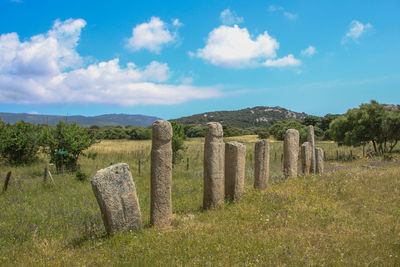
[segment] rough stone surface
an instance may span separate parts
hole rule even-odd
[[[172,182],[172,148],[171,143],[173,132],[171,124],[167,121],[163,120],[156,120],[152,126],[152,138],[151,161],[151,199],[150,220],[150,224],[159,227],[169,226],[171,222],[172,216],[171,184]]]
[[[226,199],[236,201],[240,200],[243,194],[245,173],[246,147],[244,144],[237,142],[229,142],[225,144],[225,195]]]
[[[315,148],[316,164],[316,173],[320,173],[320,174],[324,172],[324,152],[322,148]]]
[[[263,139],[255,143],[255,156],[254,179],[254,188],[259,189],[263,189],[267,188],[269,176],[269,167],[270,161],[269,148],[269,144],[268,140]]]
[[[110,234],[114,234],[120,231],[133,230],[138,229],[141,225],[141,214],[135,186],[128,164],[123,163],[119,163],[98,171],[91,180],[92,188],[101,210],[103,220],[106,230]]]
[[[301,149],[302,170],[302,173],[305,175],[309,174],[311,169],[312,151],[312,146],[310,142],[306,142],[302,144]]]
[[[297,165],[298,161],[299,145],[299,133],[297,130],[293,129],[288,129],[286,132],[284,140],[284,150],[283,152],[284,156],[283,169],[283,173],[285,178],[292,178],[297,177]]]
[[[317,172],[316,171],[316,165],[315,148],[315,140],[314,127],[311,125],[308,126],[307,136],[307,140],[311,145],[312,149],[311,164],[310,172],[313,173]]]
[[[216,207],[222,205],[224,200],[224,167],[225,145],[223,141],[223,129],[221,124],[216,122],[209,122],[207,125],[206,132],[204,150],[204,187],[203,208],[208,209]]]

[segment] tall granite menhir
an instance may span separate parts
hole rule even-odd
[[[310,142],[304,142],[301,147],[301,157],[302,169],[302,173],[305,175],[309,174],[311,169],[312,155],[312,146]]]
[[[315,173],[316,171],[316,165],[315,148],[315,140],[314,127],[311,125],[308,126],[307,136],[307,140],[311,145],[312,149],[311,162],[311,166],[310,171],[311,173]]]
[[[292,178],[297,177],[297,165],[298,161],[299,145],[299,133],[297,130],[293,129],[288,129],[286,132],[284,140],[284,152],[283,150],[284,160],[283,173],[285,178]]]
[[[151,198],[150,221],[152,225],[160,227],[169,226],[171,222],[172,216],[171,184],[172,182],[172,149],[171,142],[173,133],[171,124],[167,121],[163,120],[156,120],[152,126],[152,138],[151,161]]]
[[[141,226],[141,214],[135,186],[128,164],[123,163],[119,163],[98,171],[91,180],[92,188],[100,208],[102,214],[102,218],[107,232],[110,234],[114,234],[120,231],[127,230],[135,230]]]
[[[322,148],[315,148],[316,162],[316,173],[318,173],[320,174],[324,172],[324,152]]]
[[[212,208],[217,207],[223,204],[224,198],[224,167],[225,145],[223,141],[223,129],[221,124],[216,122],[209,122],[206,128],[206,132],[204,150],[204,188],[203,205],[203,209],[208,209]]]
[[[257,189],[263,189],[267,188],[269,176],[269,163],[270,159],[269,152],[269,144],[268,140],[263,139],[256,142],[255,147],[255,155],[254,178],[254,188]]]
[[[243,194],[245,173],[246,146],[241,143],[233,141],[226,143],[225,148],[225,198],[232,201],[234,200],[236,201],[240,200]]]

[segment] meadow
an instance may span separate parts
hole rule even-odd
[[[226,202],[224,206],[214,210],[202,211],[203,159],[203,138],[188,139],[185,143],[186,149],[183,154],[183,160],[174,166],[173,173],[172,199],[174,216],[172,226],[166,229],[149,228],[150,192],[150,157],[151,141],[103,141],[91,147],[88,152],[97,153],[97,157],[93,159],[81,157],[80,162],[81,170],[90,177],[87,181],[78,181],[73,173],[58,173],[50,166],[55,182],[43,182],[43,170],[48,160],[44,155],[33,165],[14,168],[6,165],[0,167],[0,184],[3,184],[6,172],[13,171],[8,191],[0,194],[0,264],[5,266],[18,265],[118,265],[158,266],[179,265],[227,266],[235,265],[278,266],[300,265],[319,266],[324,265],[389,266],[400,265],[400,167],[392,163],[377,166],[371,165],[372,159],[362,158],[362,148],[338,147],[334,142],[318,142],[317,146],[324,147],[327,159],[325,167],[337,170],[319,175],[309,175],[287,180],[282,178],[282,142],[270,141],[270,185],[267,190],[257,191],[253,189],[254,144],[257,140],[257,136],[242,136],[225,139],[244,142],[247,147],[245,193],[243,199],[236,203]],[[139,231],[107,236],[101,218],[100,211],[90,185],[90,178],[97,170],[119,162],[129,163],[137,190],[144,225]],[[349,159],[350,150],[354,158]]]

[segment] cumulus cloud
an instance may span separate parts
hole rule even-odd
[[[353,20],[350,24],[348,32],[345,35],[342,39],[342,44],[344,44],[350,41],[353,41],[357,43],[359,38],[364,34],[373,28],[372,24],[368,23],[366,23],[364,24],[357,20]]]
[[[127,47],[135,51],[145,49],[155,53],[159,53],[164,45],[171,43],[177,40],[178,35],[177,31],[171,31],[169,25],[163,21],[158,17],[151,17],[150,21],[137,25],[132,31],[132,36],[128,40]],[[172,26],[179,27],[183,24],[177,19],[173,19]]]
[[[305,49],[301,51],[301,55],[304,56],[310,57],[314,55],[317,51],[315,47],[311,45],[309,46]]]
[[[233,10],[232,12],[229,8],[224,10],[223,10],[220,15],[220,19],[222,23],[223,24],[227,25],[231,25],[243,23],[244,20],[243,17],[239,17]]]
[[[276,51],[279,47],[278,41],[269,35],[267,31],[253,39],[246,28],[241,28],[235,24],[233,27],[222,25],[209,33],[205,47],[197,50],[196,56],[205,60],[214,65],[222,66],[230,68],[239,68],[263,66],[273,66],[273,63],[263,64],[261,63],[267,59],[273,59],[277,56]]]
[[[280,67],[293,66],[297,66],[301,64],[301,61],[297,59],[291,54],[288,54],[290,55],[277,59],[268,59],[262,64],[269,67]]]
[[[7,103],[24,103],[28,104],[53,103],[86,103],[122,105],[175,104],[194,99],[202,99],[219,96],[220,92],[215,87],[197,87],[186,84],[169,84],[168,82],[172,74],[167,64],[154,61],[142,68],[137,66],[131,61],[125,67],[121,67],[118,58],[83,67],[81,57],[76,50],[80,36],[81,29],[85,26],[86,22],[80,19],[74,20],[70,19],[63,22],[57,20],[51,29],[45,34],[41,34],[31,37],[28,41],[21,42],[17,33],[0,34],[0,102]]]

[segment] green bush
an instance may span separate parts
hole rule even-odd
[[[78,181],[82,181],[82,182],[87,180],[88,178],[88,174],[87,174],[80,170],[77,170],[75,174],[76,178]]]
[[[268,139],[270,135],[269,132],[265,131],[262,131],[258,132],[258,135],[259,139]]]
[[[181,151],[185,150],[184,144],[184,140],[186,140],[186,136],[184,132],[184,128],[182,124],[179,124],[173,121],[171,121],[171,123],[173,130],[172,144],[173,158],[172,160],[174,164],[180,161],[183,157],[181,154]]]
[[[35,125],[30,124],[23,121],[20,121],[12,125],[10,124],[5,124],[1,121],[0,130],[0,150],[1,156],[5,159],[11,164],[15,165],[19,165],[33,162],[37,158],[37,154],[40,146],[38,138],[40,127]]]
[[[41,138],[41,142],[43,145],[43,151],[50,156],[50,162],[55,164],[58,171],[64,166],[67,170],[74,171],[76,168],[79,156],[83,154],[83,151],[96,142],[95,137],[91,134],[90,129],[78,126],[76,123],[70,124],[61,121],[54,127],[48,127],[44,128]],[[65,155],[60,154],[61,151],[66,151]]]

